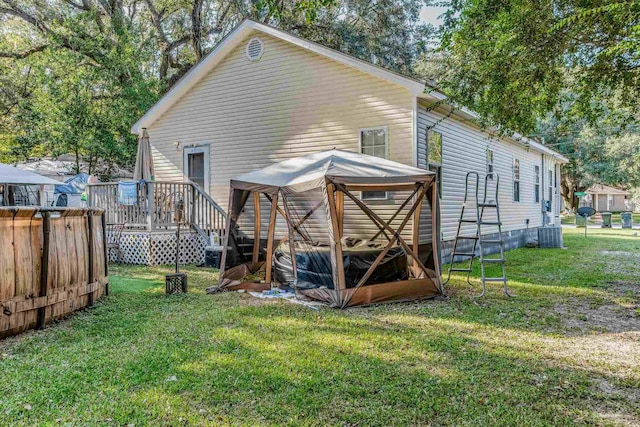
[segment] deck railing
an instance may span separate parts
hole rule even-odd
[[[213,231],[219,235],[224,234],[226,215],[224,210],[194,182],[148,181],[137,185],[137,202],[132,205],[125,205],[118,202],[118,183],[101,183],[88,185],[88,204],[92,207],[99,207],[105,210],[106,219],[108,224],[125,224],[126,228],[146,229],[151,231],[176,228],[175,218],[177,202],[183,199],[185,207],[184,215],[187,223],[194,229],[207,238]]]

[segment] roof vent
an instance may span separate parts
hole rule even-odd
[[[253,38],[247,43],[246,48],[246,54],[249,60],[253,62],[253,61],[257,61],[262,57],[264,49],[263,42],[257,38]]]

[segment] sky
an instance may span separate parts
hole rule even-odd
[[[437,27],[442,24],[442,20],[438,18],[442,14],[448,9],[445,7],[426,6],[422,8],[420,15],[421,20],[432,24]]]

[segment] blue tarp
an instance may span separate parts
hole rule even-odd
[[[88,183],[89,175],[85,173],[81,173],[77,175],[66,180],[65,184],[56,186],[55,191],[56,194],[81,194],[85,191],[87,183]]]

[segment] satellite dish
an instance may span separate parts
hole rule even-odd
[[[577,214],[585,218],[590,217],[596,214],[596,210],[593,207],[586,206],[578,208]]]

